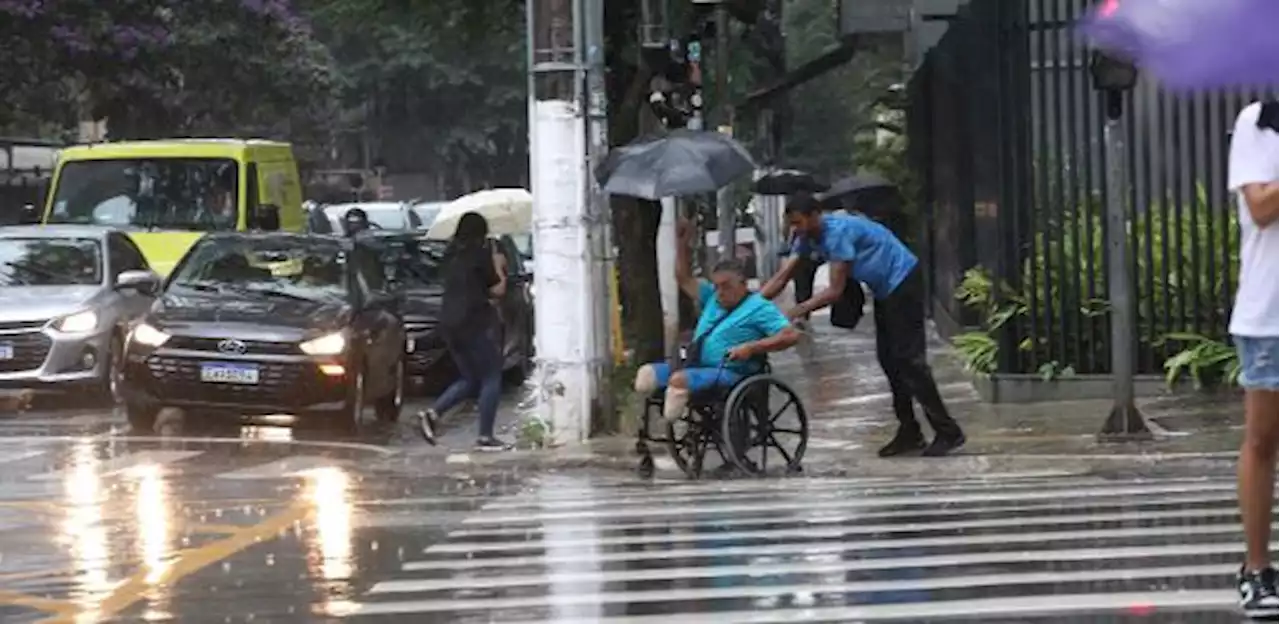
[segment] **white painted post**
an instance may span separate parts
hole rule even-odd
[[[530,51],[530,178],[534,197],[533,218],[534,248],[538,250],[538,269],[535,273],[535,336],[538,366],[534,376],[537,413],[550,425],[549,445],[577,444],[588,438],[594,401],[601,391],[599,341],[596,336],[596,305],[607,290],[598,287],[597,245],[588,201],[593,188],[589,179],[587,104],[585,97],[586,67],[583,50],[583,6],[581,1],[531,0],[526,6]]]

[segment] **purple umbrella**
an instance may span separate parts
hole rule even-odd
[[[1278,85],[1280,73],[1280,0],[1103,0],[1081,23],[1081,30],[1095,46],[1124,56],[1171,88],[1185,90],[1248,86],[1267,87]]]

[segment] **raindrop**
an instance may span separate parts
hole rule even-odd
[[[275,558],[273,553],[268,553],[266,556],[266,566],[274,566]]]
[[[376,541],[372,541],[370,544],[371,551],[376,552],[379,550],[379,543]]]
[[[226,573],[230,573],[231,569],[231,563],[229,562],[223,562],[222,567],[223,572]]]
[[[215,518],[219,518],[219,520],[222,516],[222,510],[220,509],[215,509],[214,514]]]

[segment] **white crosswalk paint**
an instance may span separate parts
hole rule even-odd
[[[4,464],[22,461],[38,457],[44,454],[44,451],[36,450],[30,450],[17,449],[6,451],[0,451],[0,464]]]
[[[116,475],[144,466],[164,466],[200,455],[204,451],[152,450],[127,454],[102,461],[96,461],[90,466],[94,473],[101,477]],[[71,465],[64,468],[46,473],[29,476],[28,480],[39,481],[49,481],[63,479],[66,475],[74,473],[81,468],[76,465]]]
[[[256,480],[290,478],[302,476],[311,471],[328,468],[337,468],[347,463],[324,457],[300,455],[288,457],[264,464],[248,467],[230,472],[218,473],[217,477],[222,479],[243,480]]]
[[[1110,480],[1076,475],[1012,475],[999,478],[907,482],[875,479],[758,481],[599,488],[565,481],[491,503],[390,578],[376,582],[343,616],[402,616],[433,613],[503,621],[637,623],[703,622],[916,621],[961,615],[983,618],[1116,613],[1132,606],[1175,609],[1226,610],[1235,604],[1229,581],[1240,549],[1233,481],[1225,477]]]

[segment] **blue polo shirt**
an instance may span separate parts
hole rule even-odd
[[[730,312],[730,316],[719,323],[703,341],[700,366],[710,368],[719,368],[729,350],[740,345],[774,336],[792,324],[774,303],[753,292]],[[726,314],[716,298],[714,285],[703,279],[699,284],[699,298],[702,311],[695,330],[694,337],[701,337]],[[754,373],[752,362],[729,362],[724,368],[745,374]]]
[[[887,227],[865,217],[852,215],[829,214],[823,216],[823,230],[819,240],[812,240],[805,236],[799,236],[793,242],[792,253],[800,255],[816,254],[824,262],[849,262],[852,279],[867,284],[876,299],[885,299],[900,285],[917,265],[918,259]]]

